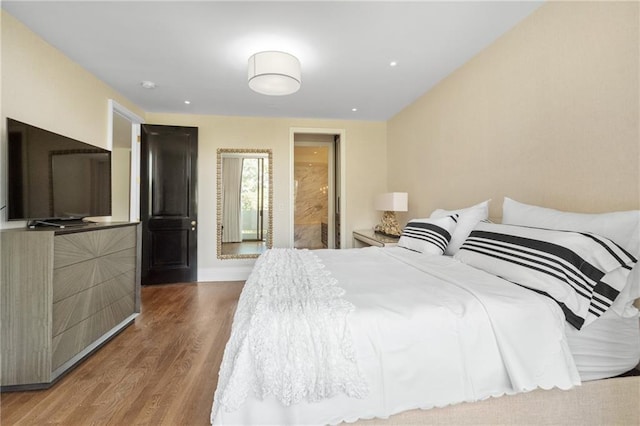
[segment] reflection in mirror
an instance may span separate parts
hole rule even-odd
[[[272,151],[268,149],[217,149],[217,258],[222,259],[231,259],[254,258],[272,246]]]
[[[65,218],[69,217],[82,218],[90,216],[107,216],[111,214],[111,152],[100,149],[78,149],[71,150],[50,151],[50,198],[52,217],[57,218]]]

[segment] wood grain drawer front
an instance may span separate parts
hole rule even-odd
[[[135,270],[132,270],[61,300],[53,304],[52,321],[52,336],[54,337],[70,328],[111,304],[124,297],[134,295],[135,289]]]
[[[136,250],[135,247],[76,263],[53,270],[53,302],[55,303],[105,281],[127,272],[134,271],[136,266]]]
[[[49,381],[51,370],[49,355],[51,339],[51,334],[49,321],[51,317],[51,270],[53,263],[53,233],[43,233],[12,231],[1,231],[0,236],[0,265],[0,357],[1,363],[0,374],[2,386],[19,385],[25,383],[40,383]]]
[[[134,294],[120,299],[53,338],[52,343],[52,370],[54,371],[67,361],[98,339],[125,319],[134,313]]]
[[[55,239],[54,262],[54,268],[58,268],[131,248],[136,247],[136,227],[132,226],[69,234],[57,235]]]

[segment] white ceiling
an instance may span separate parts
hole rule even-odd
[[[471,1],[467,2],[378,2],[346,1],[292,2],[199,1],[193,2],[169,1],[41,2],[4,0],[1,6],[36,33],[147,112],[380,120],[389,119],[535,10],[542,2]],[[292,96],[274,97],[254,93],[247,86],[247,61],[250,55],[261,50],[283,50],[298,56],[302,65],[302,88]],[[142,89],[140,82],[148,79],[158,84],[154,90]],[[390,61],[397,61],[397,66],[391,68]]]

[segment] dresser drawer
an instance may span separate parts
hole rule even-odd
[[[54,371],[94,342],[129,316],[134,313],[134,294],[122,298],[91,316],[56,336],[52,340],[52,370]]]
[[[52,314],[52,337],[56,336],[111,304],[124,297],[133,295],[135,291],[135,270],[131,270],[71,296],[54,303]]]
[[[0,391],[27,390],[47,388],[71,368],[130,324],[140,310],[140,278],[139,239],[142,232],[138,223],[115,222],[93,224],[76,228],[54,229],[22,229],[0,230],[0,241],[5,250],[0,250],[0,340],[2,347],[0,374]]]
[[[55,238],[54,261],[54,269],[60,268],[69,265],[135,247],[136,245],[136,227],[120,227],[118,228],[106,229],[97,231],[58,235]]]
[[[134,271],[136,266],[136,248],[130,248],[103,256],[76,263],[53,270],[53,302],[55,303],[63,299],[85,290],[107,280],[111,279],[126,272]]]

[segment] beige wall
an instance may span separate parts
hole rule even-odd
[[[435,208],[458,208],[491,198],[491,217],[501,217],[502,196],[509,196],[520,201],[562,209],[591,212],[640,208],[639,99],[639,26],[638,3],[563,2],[546,4],[388,122],[389,189],[409,191],[410,212],[403,218],[428,215]]]
[[[379,219],[379,214],[372,207],[374,195],[386,191],[386,124],[381,122],[300,119],[286,118],[263,118],[147,113],[147,123],[171,125],[194,126],[199,127],[198,168],[198,263],[200,280],[218,279],[233,277],[234,272],[225,272],[225,268],[229,269],[251,265],[253,261],[239,260],[216,260],[216,149],[221,148],[269,148],[273,150],[273,183],[274,187],[273,212],[274,223],[273,242],[275,247],[288,247],[290,243],[291,217],[290,185],[291,179],[291,156],[290,133],[292,128],[315,128],[333,130],[345,129],[346,169],[346,233],[350,236],[353,229],[373,226]],[[348,246],[352,245],[352,240],[349,236],[346,241]]]
[[[1,11],[1,62],[2,66],[1,79],[2,90],[1,94],[0,151],[3,157],[6,153],[6,116],[100,147],[107,148],[108,99],[113,99],[140,116],[144,116],[144,111],[133,104],[43,40],[6,12]],[[0,200],[5,200],[6,178],[4,161],[0,161],[0,171],[3,183],[0,187]],[[0,227],[24,226],[24,222],[5,222],[6,213],[3,209]]]

